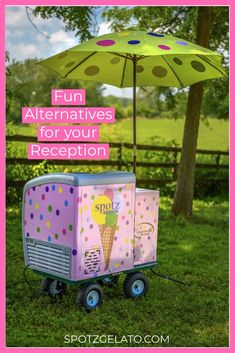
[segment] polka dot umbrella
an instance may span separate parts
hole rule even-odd
[[[123,31],[125,32],[112,33],[100,36],[78,45],[51,57],[41,62],[42,65],[54,70],[64,78],[76,79],[94,81],[108,84],[120,87],[133,87],[133,171],[136,172],[136,86],[152,86],[185,87],[200,81],[221,77],[226,75],[224,70],[221,65],[221,55],[218,54],[188,41],[182,40],[171,35],[166,35],[153,32],[131,31]]]

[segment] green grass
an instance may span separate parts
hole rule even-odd
[[[137,118],[137,141],[140,143],[146,143],[151,144],[150,140],[152,136],[157,136],[166,141],[175,140],[181,147],[183,134],[184,120],[180,119],[175,120],[171,119],[155,119]],[[221,150],[228,150],[229,142],[228,138],[229,124],[227,120],[211,119],[208,119],[208,126],[201,122],[200,126],[198,142],[198,148],[204,149]],[[125,119],[121,121],[117,121],[114,125],[101,125],[101,136],[102,140],[115,141],[122,142],[120,141],[132,142],[132,119]],[[15,132],[19,134],[30,135],[36,135],[36,127],[32,125],[20,125],[15,128]]]
[[[150,282],[150,290],[146,296],[137,300],[129,300],[124,297],[122,289],[122,279],[114,289],[104,288],[105,295],[103,305],[91,314],[77,311],[74,302],[77,290],[75,286],[69,286],[66,296],[60,301],[53,301],[49,298],[31,294],[26,284],[22,284],[8,288],[7,307],[7,346],[69,346],[64,343],[64,336],[68,334],[81,335],[117,335],[120,339],[121,335],[169,335],[170,339],[169,344],[158,344],[154,346],[175,346],[179,347],[196,346],[214,347],[228,346],[228,203],[216,200],[194,202],[194,218],[189,221],[179,218],[175,219],[170,214],[171,199],[161,198],[158,250],[159,271],[184,281],[189,285],[183,286],[154,276],[150,271],[146,271]],[[23,257],[21,235],[21,211],[18,207],[7,208],[7,272],[8,286],[18,281],[22,281]],[[31,284],[34,290],[38,291],[40,278],[29,271],[27,275],[31,282],[37,280]]]

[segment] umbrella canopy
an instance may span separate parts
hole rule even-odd
[[[220,64],[221,56],[207,49],[187,41],[168,35],[159,34],[152,32],[147,33],[139,31],[128,31],[108,34],[97,37],[51,57],[41,62],[41,64],[56,71],[63,77],[74,79],[89,80],[113,85],[119,87],[133,87],[133,65],[132,61],[135,55],[137,60],[136,75],[136,86],[157,86],[184,87],[200,81],[223,76],[225,73]]]
[[[161,34],[153,32],[131,31],[123,31],[125,32],[112,33],[100,36],[92,39],[53,56],[41,62],[42,65],[51,69],[58,73],[64,78],[86,80],[104,83],[120,87],[133,87],[133,134],[134,156],[133,168],[135,173],[136,161],[136,86],[154,86],[185,87],[200,81],[224,76],[225,72],[221,65],[221,55],[185,40],[180,39],[170,35]]]

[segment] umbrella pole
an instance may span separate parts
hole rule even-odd
[[[137,149],[136,144],[136,66],[137,62],[136,55],[134,55],[133,62],[133,173],[136,173],[136,153]]]

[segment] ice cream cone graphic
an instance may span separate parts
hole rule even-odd
[[[99,225],[100,234],[102,246],[103,250],[104,260],[106,267],[109,267],[111,253],[115,234],[117,221],[118,217],[117,217],[116,213],[112,212],[106,215],[106,223],[102,225]]]
[[[103,195],[99,195],[94,201],[92,207],[92,217],[95,222],[99,227],[100,236],[101,244],[103,249],[103,253],[105,265],[108,269],[110,262],[110,260],[112,249],[118,218],[118,210],[114,211],[113,208],[113,191],[110,189],[106,189]]]

